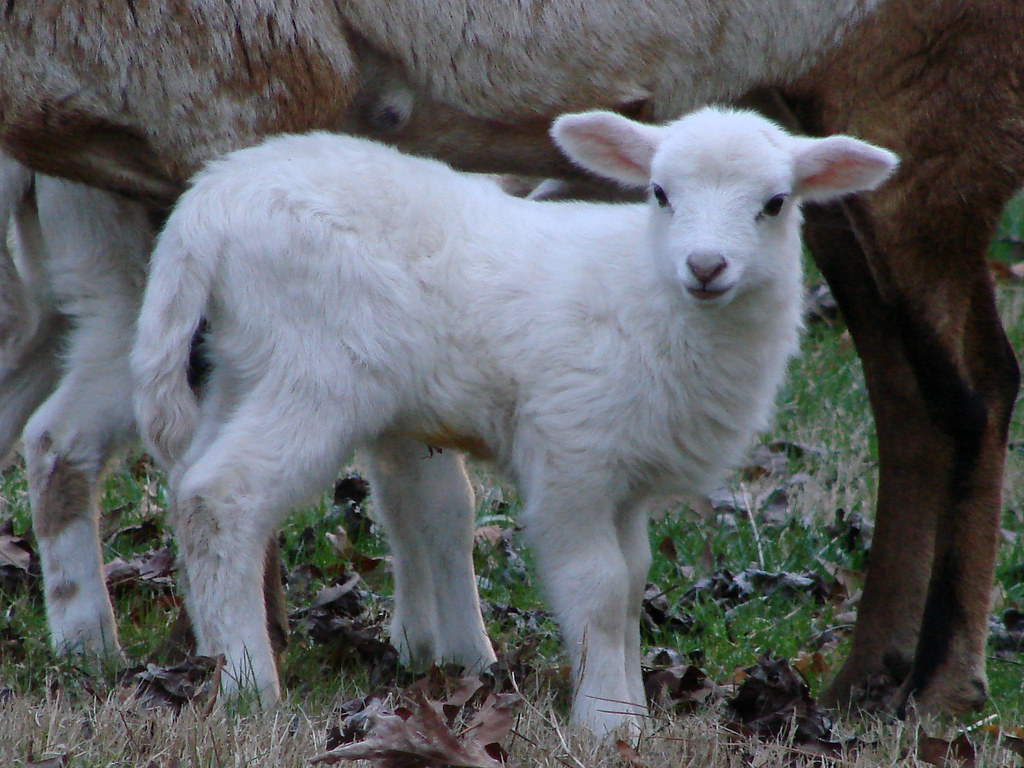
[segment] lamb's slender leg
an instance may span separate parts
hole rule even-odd
[[[347,432],[338,425],[325,423],[320,414],[329,413],[336,405],[311,403],[301,410],[275,408],[275,403],[288,401],[290,394],[257,389],[230,417],[210,444],[188,454],[172,477],[171,517],[187,579],[186,605],[195,632],[198,652],[207,655],[224,654],[226,662],[221,686],[228,699],[253,690],[266,707],[276,702],[281,693],[267,622],[267,607],[263,593],[266,547],[288,509],[329,484],[347,451]],[[205,418],[219,418],[204,410]]]
[[[404,662],[418,668],[434,662],[456,662],[475,672],[496,661],[483,624],[473,568],[472,550],[473,546],[474,495],[461,456],[453,450],[431,451],[421,444],[397,437],[376,443],[369,452],[369,474],[374,497],[374,509],[388,535],[395,562],[395,607],[391,630],[392,639]]]
[[[58,651],[105,655],[119,653],[116,627],[102,575],[98,525],[99,481],[111,457],[134,437],[128,355],[152,233],[143,209],[101,192],[54,180],[37,181],[40,217],[54,293],[75,325],[68,335],[64,374],[56,390],[28,421],[24,436],[33,521],[42,564],[48,620],[53,644]]]
[[[1009,416],[1019,385],[1019,371],[997,315],[985,251],[1001,209],[1024,180],[1024,96],[1018,84],[1024,73],[1024,42],[1016,38],[993,51],[991,31],[1024,25],[1024,6],[995,1],[976,6],[966,15],[954,2],[926,7],[891,3],[793,91],[803,103],[801,116],[813,132],[851,132],[897,151],[903,161],[899,174],[867,199],[848,206],[865,250],[814,248],[815,256],[836,294],[862,358],[878,432],[880,479],[876,533],[851,654],[830,690],[833,701],[846,702],[865,679],[886,671],[908,676],[904,693],[925,709],[959,712],[978,706],[986,697],[984,650],[1001,506],[1001,487]]]
[[[626,655],[634,650],[631,633],[627,641],[627,625],[632,619],[635,575],[624,555],[617,526],[614,494],[596,478],[580,476],[550,460],[543,470],[535,471],[524,486],[525,506],[523,517],[527,541],[535,553],[541,581],[561,629],[568,652],[576,689],[571,720],[601,735],[621,726],[639,730],[646,707],[642,696],[635,702],[637,683],[626,676],[633,667]]]
[[[637,506],[629,505],[622,509],[618,517],[618,535],[620,547],[629,571],[628,611],[625,629],[626,678],[630,688],[630,703],[644,703],[646,694],[643,685],[640,659],[641,655],[640,621],[643,599],[652,560],[649,535],[649,510],[643,505]]]

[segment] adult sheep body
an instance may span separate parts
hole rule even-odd
[[[378,506],[395,553],[396,600],[392,638],[406,660],[418,665],[451,660],[477,669],[495,660],[483,628],[472,570],[473,499],[460,457],[450,452],[429,456],[429,446],[472,448],[493,458],[521,487],[526,534],[567,645],[576,686],[572,719],[602,733],[646,712],[640,672],[639,610],[650,561],[646,503],[653,497],[705,490],[738,462],[754,433],[765,426],[790,356],[796,351],[802,303],[799,201],[828,199],[877,186],[896,164],[891,153],[847,137],[796,139],[754,114],[707,109],[661,127],[646,126],[603,111],[557,119],[552,136],[581,166],[636,188],[653,187],[648,204],[544,203],[511,198],[488,182],[358,139],[321,134],[282,137],[211,163],[179,201],[157,243],[132,355],[140,430],[170,472],[171,514],[189,580],[188,606],[201,652],[226,654],[229,692],[252,681],[267,702],[278,693],[260,589],[263,551],[279,520],[297,500],[328,483],[353,447],[367,447]],[[186,381],[190,341],[204,316],[209,323],[210,379],[199,402]]]

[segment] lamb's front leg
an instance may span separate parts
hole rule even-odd
[[[619,544],[629,571],[628,613],[625,628],[625,673],[631,692],[630,701],[636,703],[646,702],[646,696],[642,679],[640,623],[644,595],[652,561],[649,533],[649,509],[643,504],[623,506],[618,517],[618,528]]]
[[[485,668],[496,660],[483,624],[472,562],[474,495],[460,454],[451,450],[431,451],[421,443],[399,438],[381,440],[367,453],[375,513],[386,531],[394,557],[395,583],[395,606],[391,631],[392,639],[405,663],[418,668],[434,663],[455,662],[475,672]]]
[[[611,491],[593,478],[580,478],[552,468],[540,482],[531,479],[526,488],[525,533],[535,554],[542,582],[563,634],[573,671],[575,692],[571,720],[603,736],[619,727],[638,731],[647,712],[639,676],[637,616],[635,606],[637,573],[642,560],[635,567],[627,561],[616,518],[617,512]],[[623,528],[630,552],[638,552],[635,523]]]

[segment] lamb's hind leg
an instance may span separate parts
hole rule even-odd
[[[483,625],[473,569],[472,553],[473,541],[474,495],[461,456],[452,450],[431,451],[421,444],[397,437],[377,442],[368,452],[371,485],[374,495],[374,510],[386,530],[395,560],[395,607],[391,630],[392,638],[404,663],[421,668],[432,663],[454,662],[476,672],[496,661]]]
[[[98,526],[99,481],[110,458],[134,436],[127,358],[152,234],[143,210],[106,194],[77,185],[50,180],[39,183],[40,218],[46,238],[47,262],[57,298],[73,322],[65,355],[65,372],[56,390],[29,420],[24,437],[33,521],[43,569],[47,614],[53,646],[59,651],[106,655],[119,653],[116,626],[103,579]]]
[[[348,435],[338,423],[326,423],[319,414],[336,411],[336,405],[310,402],[300,408],[276,406],[293,398],[289,391],[272,393],[256,388],[242,406],[232,410],[229,421],[203,404],[207,423],[227,422],[213,432],[200,428],[199,435],[213,437],[209,444],[198,438],[171,476],[171,517],[187,579],[186,606],[194,628],[199,654],[226,656],[221,692],[230,699],[253,691],[264,706],[272,705],[280,697],[280,686],[267,626],[267,606],[263,595],[265,555],[268,542],[289,509],[329,483],[347,451]]]

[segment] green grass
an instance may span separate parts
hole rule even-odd
[[[651,542],[657,557],[650,577],[674,603],[694,581],[719,568],[824,573],[829,566],[857,574],[864,566],[864,553],[831,530],[837,511],[871,517],[876,484],[874,435],[865,388],[856,355],[841,326],[819,325],[810,328],[782,396],[775,424],[762,441],[784,440],[810,449],[789,457],[780,471],[760,478],[734,477],[729,487],[738,497],[753,502],[754,513],[722,512],[710,516],[684,505],[651,523]],[[792,659],[815,649],[814,638],[830,627],[840,626],[841,643],[824,647],[820,665],[805,672],[816,693],[843,657],[847,645],[842,603],[778,595],[727,607],[707,598],[686,607],[699,631],[675,632],[656,630],[645,635],[647,646],[669,646],[697,660],[713,680],[725,681],[766,651]],[[82,668],[55,661],[48,649],[39,581],[0,596],[0,685],[14,689],[16,706],[28,709],[45,700],[57,682],[84,708]],[[477,547],[476,564],[484,602],[513,605],[533,621],[526,637],[510,629],[514,622],[490,616],[488,629],[500,647],[510,653],[528,647],[527,661],[537,669],[557,670],[564,660],[520,534],[512,532],[513,549],[522,559],[525,569],[490,546]],[[326,714],[336,699],[365,693],[370,684],[365,671],[301,631],[294,631],[282,666],[291,712]],[[321,588],[353,566],[339,559],[325,536],[337,526],[328,494],[319,502],[290,516],[281,533],[286,572],[311,564],[319,571],[306,586],[290,585],[291,609],[301,608]],[[997,572],[997,610],[1024,608],[1024,447],[1015,447],[1008,460],[1003,523],[1008,535],[1000,550]],[[129,663],[139,663],[159,644],[176,612],[173,590],[141,583],[117,592],[116,611]],[[147,490],[144,464],[118,466],[105,481],[104,513],[121,508],[120,527],[141,523],[151,516],[142,509],[164,504],[162,479],[152,476]],[[1024,724],[1021,655],[990,661],[991,705],[982,716],[997,713],[1006,725]],[[475,473],[482,522],[513,528],[518,502],[513,491],[483,470]],[[30,516],[24,474],[16,467],[3,474],[0,496],[0,520],[13,517],[16,533],[30,537]],[[1024,287],[1004,282],[999,287],[1001,308],[1015,350],[1024,350]],[[369,590],[378,595],[367,603],[367,617],[384,621],[389,605],[390,578],[384,564],[364,576]],[[149,540],[133,542],[126,536],[104,542],[104,557],[129,559],[135,554],[173,541],[163,527]],[[1015,201],[1007,212],[999,238],[1024,238],[1024,200]],[[789,503],[784,516],[764,516],[764,501],[785,488]],[[356,542],[362,556],[384,557],[386,545],[377,533]],[[11,747],[0,723],[0,755],[26,758],[24,735]],[[1024,445],[1024,416],[1018,408],[1011,429],[1011,443]],[[44,722],[33,732],[37,750],[56,737]],[[117,691],[113,670],[84,670],[97,675],[105,689]],[[557,717],[564,719],[564,691],[553,672]],[[1013,247],[1000,240],[992,253],[1004,261],[1016,258]],[[188,765],[222,765],[205,753]],[[673,560],[657,553],[670,542],[678,556]]]

